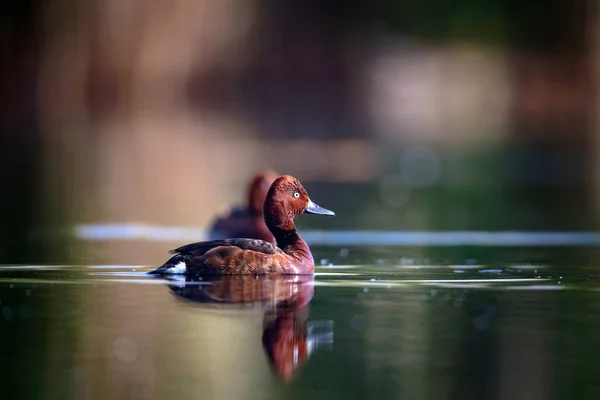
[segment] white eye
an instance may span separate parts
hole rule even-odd
[[[300,197],[300,193],[298,192],[294,192],[293,196],[296,198],[299,198]]]

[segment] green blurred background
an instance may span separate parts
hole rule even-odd
[[[597,167],[598,13],[595,1],[438,0],[368,1],[244,1],[171,1],[15,1],[3,1],[1,19],[0,169],[5,187],[0,202],[5,217],[0,229],[0,262],[70,262],[55,239],[38,230],[69,229],[73,224],[114,222],[204,226],[219,208],[242,199],[246,182],[256,170],[266,167],[299,177],[319,201],[338,211],[339,219],[301,221],[302,226],[330,229],[443,230],[472,229],[495,230],[589,230],[597,227]]]
[[[336,219],[300,218],[300,229],[349,230],[448,231],[463,230],[592,231],[597,228],[599,210],[598,141],[599,133],[600,11],[595,0],[350,0],[343,2],[328,0],[4,0],[0,6],[0,202],[0,264],[159,264],[171,243],[103,242],[82,243],[73,236],[73,227],[80,224],[125,223],[204,227],[221,207],[242,201],[247,180],[258,170],[266,167],[299,177],[317,203],[337,212]],[[362,333],[346,324],[336,326],[336,352],[308,368],[296,397],[387,394],[483,398],[494,390],[495,398],[593,398],[597,392],[597,297],[594,292],[520,292],[516,294],[473,292],[465,308],[441,306],[428,298],[429,290],[377,292],[362,303],[352,287],[325,287],[313,307],[318,317],[345,321],[366,314],[369,328]],[[262,358],[258,370],[253,362],[264,354],[256,344],[243,346],[260,328],[250,320],[186,308],[170,301],[165,287],[128,284],[70,285],[68,280],[88,277],[83,272],[50,273],[57,283],[1,283],[0,288],[1,323],[0,367],[6,395],[38,398],[153,398],[198,393],[199,398],[240,398],[249,392],[281,397],[293,394],[274,384]],[[315,249],[334,263],[397,261],[401,256],[431,258],[440,263],[459,260],[572,263],[562,274],[596,273],[597,250],[574,248],[564,250],[448,249],[406,250],[371,248],[342,259],[338,248]],[[140,353],[134,364],[119,363],[112,347],[131,337]],[[474,329],[471,316],[496,306],[499,311],[489,331]],[[231,365],[246,371],[232,385]],[[453,299],[463,294],[455,287],[446,294]]]

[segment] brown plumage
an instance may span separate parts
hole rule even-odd
[[[162,266],[150,273],[157,274],[201,274],[205,275],[266,274],[312,274],[314,270],[314,261],[309,248],[297,231],[294,222],[295,217],[304,213],[326,215],[336,214],[313,203],[305,190],[298,180],[291,176],[283,176],[276,179],[270,187],[264,205],[264,217],[266,225],[275,238],[278,246],[262,240],[252,239],[229,239],[192,243],[171,251],[175,255]]]
[[[264,240],[275,244],[275,239],[265,224],[263,213],[263,205],[270,186],[277,177],[276,173],[270,170],[265,170],[255,175],[248,187],[246,206],[233,208],[220,215],[214,222],[209,233],[211,239],[222,239],[230,237],[238,237],[258,239]]]

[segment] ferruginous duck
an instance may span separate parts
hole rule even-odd
[[[266,225],[276,240],[276,246],[264,240],[240,238],[208,241],[189,244],[171,251],[174,255],[162,266],[151,272],[151,274],[179,274],[224,275],[246,274],[263,275],[271,274],[288,275],[314,274],[314,259],[308,246],[296,229],[294,218],[301,214],[313,214],[333,216],[334,212],[321,207],[311,201],[305,189],[297,179],[291,176],[281,176],[274,181],[269,190],[263,206],[263,212]]]

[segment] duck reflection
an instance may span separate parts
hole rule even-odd
[[[333,342],[333,321],[308,321],[309,305],[314,293],[314,278],[310,276],[300,276],[278,277],[237,275],[239,276],[182,277],[168,286],[175,295],[186,300],[199,303],[233,305],[261,305],[265,307],[263,322],[262,344],[271,365],[279,377],[288,383],[293,379],[301,368],[318,349],[329,348]]]

